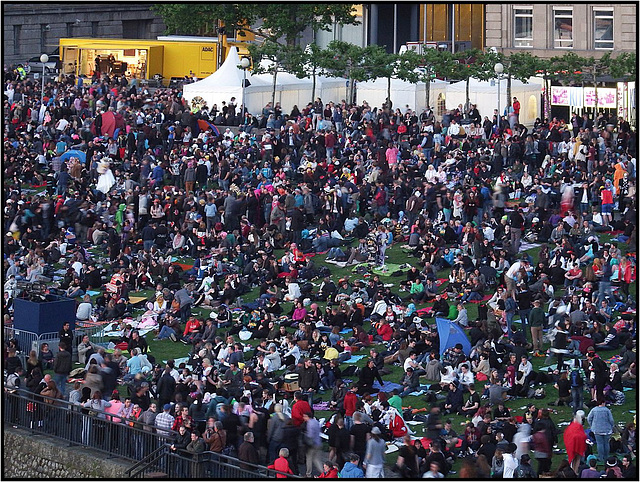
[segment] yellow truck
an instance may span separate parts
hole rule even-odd
[[[241,55],[249,55],[247,43],[227,40],[223,37],[221,42],[217,37],[188,37],[166,36],[154,40],[132,39],[82,38],[60,38],[61,73],[91,76],[96,71],[113,75],[125,75],[129,78],[146,79],[161,79],[166,86],[173,79],[181,79],[185,76],[203,78],[215,72],[226,56],[228,48],[235,45]]]

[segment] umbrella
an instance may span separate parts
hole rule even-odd
[[[64,161],[72,157],[76,157],[83,163],[87,162],[86,161],[86,153],[78,150],[70,150],[63,153],[60,157],[61,161]]]

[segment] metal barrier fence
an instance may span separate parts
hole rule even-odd
[[[167,445],[151,454],[127,471],[127,476],[131,478],[146,478],[151,476],[160,477],[200,479],[230,479],[234,480],[249,479],[276,478],[277,474],[288,478],[299,479],[300,477],[241,461],[235,458],[208,451],[199,454],[191,455],[182,451],[177,453],[170,451]]]
[[[231,479],[252,478],[275,478],[278,474],[285,475],[289,478],[300,478],[295,476],[245,462],[238,459],[213,452],[205,452],[195,455],[191,455],[185,452],[177,453],[169,450],[169,445],[177,433],[169,430],[166,434],[156,433],[154,427],[137,422],[133,425],[128,421],[107,412],[83,408],[64,400],[54,399],[22,390],[4,391],[3,403],[3,420],[6,426],[28,430],[35,434],[46,435],[66,442],[69,446],[81,445],[106,454],[110,457],[119,457],[136,462],[126,473],[131,478],[144,478],[153,473],[170,478],[224,478]]]
[[[8,324],[3,327],[3,333],[5,342],[11,339],[17,339],[19,350],[16,354],[20,359],[24,367],[30,351],[32,350],[35,342],[38,348],[35,350],[39,352],[38,335],[35,333],[22,330],[17,330]]]
[[[105,412],[83,409],[64,400],[53,399],[22,390],[5,391],[3,411],[4,421],[6,425],[29,430],[33,433],[46,435],[66,442],[70,445],[83,445],[111,456],[137,461],[142,459],[150,453],[162,446],[175,436],[175,432],[169,431],[167,436],[155,432],[153,427],[136,423],[140,428],[122,423],[119,418]]]

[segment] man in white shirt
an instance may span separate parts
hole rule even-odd
[[[523,267],[526,270],[529,266],[529,262],[526,260],[520,260],[513,263],[510,268],[506,272],[504,277],[507,290],[508,293],[511,293],[515,290],[516,282],[519,281],[518,274]]]
[[[414,375],[418,377],[427,373],[422,366],[417,362],[417,354],[415,351],[411,351],[409,357],[405,359],[403,367],[405,372],[408,370],[406,369],[410,367],[414,370]]]
[[[507,448],[503,454],[503,479],[509,479],[514,478],[514,472],[518,465],[518,463],[513,454],[515,452],[516,448],[515,444],[510,443]]]

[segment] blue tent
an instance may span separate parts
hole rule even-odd
[[[472,348],[469,340],[463,329],[455,323],[445,318],[436,318],[436,323],[440,341],[440,355],[442,356],[445,350],[456,345],[458,343],[462,344],[464,353],[468,356],[470,353]]]
[[[86,153],[82,151],[78,150],[69,150],[62,154],[60,157],[61,160],[64,161],[72,157],[76,157],[77,158],[84,164],[86,161]]]

